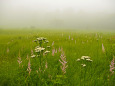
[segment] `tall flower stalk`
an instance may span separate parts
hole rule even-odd
[[[21,63],[22,63],[20,55],[20,51],[19,53],[18,60],[17,60],[19,64],[19,68]]]
[[[27,71],[29,72],[29,76],[30,76],[31,70],[31,66],[30,59],[29,59]]]
[[[55,48],[53,49],[52,50],[52,56],[54,56],[55,52]]]
[[[36,55],[32,55],[31,57],[33,58],[38,57],[39,61],[39,67],[42,71],[43,69],[43,65],[42,65],[44,58],[43,60],[43,56],[46,56],[46,62],[47,60],[47,56],[50,51],[48,50],[50,50],[50,46],[47,46],[47,45],[49,41],[47,40],[45,40],[47,39],[43,37],[39,37],[39,39],[38,37],[36,41],[35,39],[35,41],[37,45],[35,48]],[[54,45],[54,42],[53,43]]]
[[[114,73],[115,65],[115,57],[113,55],[113,60],[111,62],[110,67],[110,71],[112,75]]]
[[[63,52],[60,57],[62,59],[60,60],[59,58],[59,62],[62,64],[61,69],[64,76],[66,72],[66,70],[67,66],[68,67],[66,59],[66,57]]]

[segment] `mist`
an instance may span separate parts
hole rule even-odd
[[[0,0],[0,28],[40,28],[49,28],[60,29],[58,28],[65,29],[86,29],[84,30],[93,29],[101,29],[105,30],[106,29],[111,30],[109,29],[115,30],[115,1],[113,0]]]

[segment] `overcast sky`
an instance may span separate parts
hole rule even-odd
[[[79,17],[81,17],[81,19],[79,18],[79,21],[88,21],[87,15],[91,16],[93,16],[89,18],[90,20],[89,20],[91,23],[91,19],[93,21],[95,22],[93,18],[96,14],[98,17],[99,18],[103,16],[110,18],[111,17],[115,18],[113,15],[115,14],[115,0],[0,0],[0,27],[27,27],[31,26],[40,27],[44,26],[47,27],[53,26],[54,27],[58,27],[58,25],[60,26],[60,25],[64,27],[67,25],[65,24],[69,24],[69,19],[73,24],[74,22],[73,27],[74,25],[77,20],[73,20],[75,17],[75,19]],[[68,26],[71,27],[72,25]],[[58,24],[54,24],[57,23],[59,23]],[[111,21],[112,22],[115,20]],[[80,23],[79,26],[80,28]],[[68,19],[68,23],[67,21]],[[84,24],[83,22],[82,24]],[[88,26],[87,24],[86,26]],[[81,15],[83,16],[80,16]],[[51,23],[48,23],[49,22]]]

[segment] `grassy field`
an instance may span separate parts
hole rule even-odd
[[[92,32],[68,31],[60,30],[62,31],[42,30],[0,30],[0,86],[115,86],[115,73],[110,72],[110,66],[114,56],[115,56],[115,32]],[[40,37],[45,37],[50,42],[46,43],[42,42],[42,45],[37,44],[37,43],[33,41]],[[36,45],[43,48],[44,46],[45,50],[37,53],[36,54],[35,49]],[[79,59],[83,56],[88,56],[90,57],[90,61],[86,60],[81,60],[85,58]],[[43,53],[47,50],[47,51],[51,51],[50,52],[46,54]],[[37,55],[36,56],[32,58],[33,55]],[[50,45],[50,48],[46,47]]]

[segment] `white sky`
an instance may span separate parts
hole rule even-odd
[[[79,12],[77,13],[81,12],[80,14],[81,16],[81,14],[85,16],[87,12],[88,13],[94,13],[89,15],[89,16],[100,14],[104,15],[105,14],[110,14],[114,15],[115,13],[115,0],[0,0],[0,27],[3,26],[1,27],[8,26],[6,27],[13,26],[29,26],[33,25],[37,26],[42,25],[42,23],[44,27],[45,23],[49,25],[49,22],[51,25],[53,20],[54,22],[56,16],[57,18],[61,16],[65,17],[65,16],[67,17],[62,19],[64,20],[63,21],[67,19],[68,17],[68,21],[66,22],[70,22],[69,21],[74,23],[73,20],[70,21],[69,19],[75,19],[76,17],[76,13]],[[69,15],[69,13],[73,15],[75,16],[73,16]],[[76,19],[75,21],[77,21]],[[38,24],[39,22],[39,25]]]
[[[115,1],[113,0],[0,0],[2,10],[4,10],[9,11],[7,10],[14,11],[19,10],[26,11],[24,10],[28,11],[26,10],[31,11],[36,11],[40,10],[45,11],[53,11],[58,10],[63,11],[63,10],[71,8],[72,9],[76,11],[82,10],[88,12],[100,12],[102,11],[111,12],[115,11]]]

